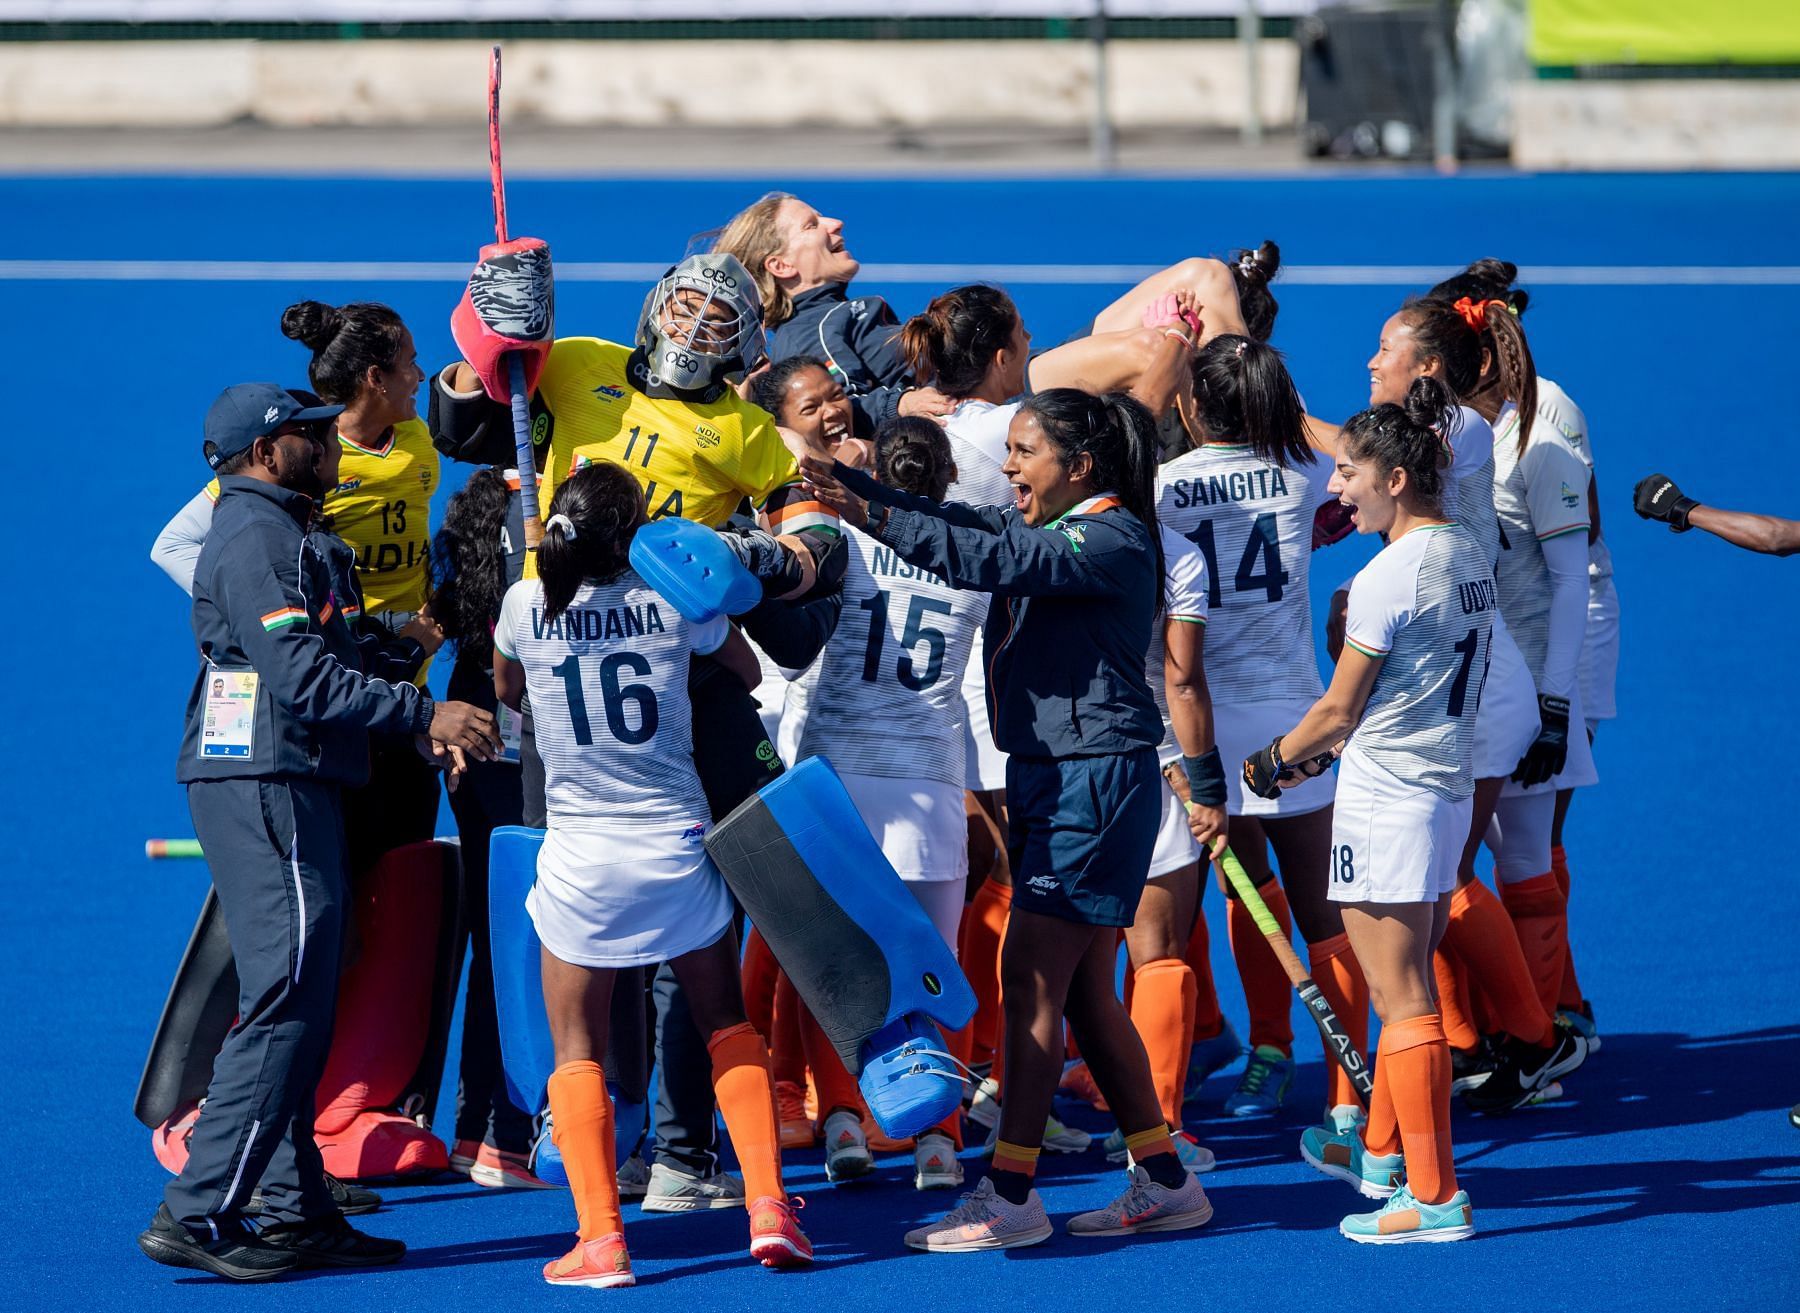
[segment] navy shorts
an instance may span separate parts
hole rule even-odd
[[[1144,887],[1163,810],[1162,782],[1154,750],[1147,747],[1128,754],[1062,759],[1009,757],[1007,767],[1007,803],[1010,815],[1009,851],[1016,908],[1090,925],[1124,927],[1131,925]]]

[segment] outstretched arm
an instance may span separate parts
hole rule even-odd
[[[1653,474],[1640,481],[1634,489],[1634,508],[1641,517],[1666,522],[1674,532],[1682,532],[1697,526],[1745,550],[1786,557],[1800,551],[1800,521],[1749,512],[1731,511],[1703,505],[1684,495],[1676,484],[1664,474]]]

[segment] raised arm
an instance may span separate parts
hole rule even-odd
[[[1698,527],[1746,550],[1784,557],[1800,552],[1800,522],[1762,514],[1726,510],[1703,505],[1684,495],[1676,484],[1664,474],[1653,474],[1641,480],[1634,489],[1634,508],[1641,517],[1666,522],[1674,532],[1683,532],[1692,527]]]

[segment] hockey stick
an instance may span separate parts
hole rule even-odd
[[[1298,956],[1286,934],[1257,891],[1256,885],[1221,837],[1211,854],[1270,946],[1291,983],[1319,1029],[1325,1049],[1344,1070],[1366,1105],[1372,1096],[1373,1082],[1368,1064],[1347,1035],[1340,1020]],[[1189,811],[1195,806],[1187,796],[1186,781],[1178,765],[1165,771],[1165,778]]]
[[[509,399],[515,442],[515,456],[519,477],[526,550],[536,550],[542,537],[535,465],[530,430],[529,403],[523,353],[515,351],[506,355],[509,381]],[[488,114],[491,179],[497,244],[504,246],[509,240],[503,174],[500,125],[501,49],[497,44],[491,50],[488,93]]]

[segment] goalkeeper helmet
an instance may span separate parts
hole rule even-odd
[[[719,253],[691,255],[662,277],[646,298],[638,325],[637,344],[642,351],[651,382],[681,391],[704,391],[720,383],[729,375],[748,373],[764,356],[760,296],[750,275],[735,256]]]

